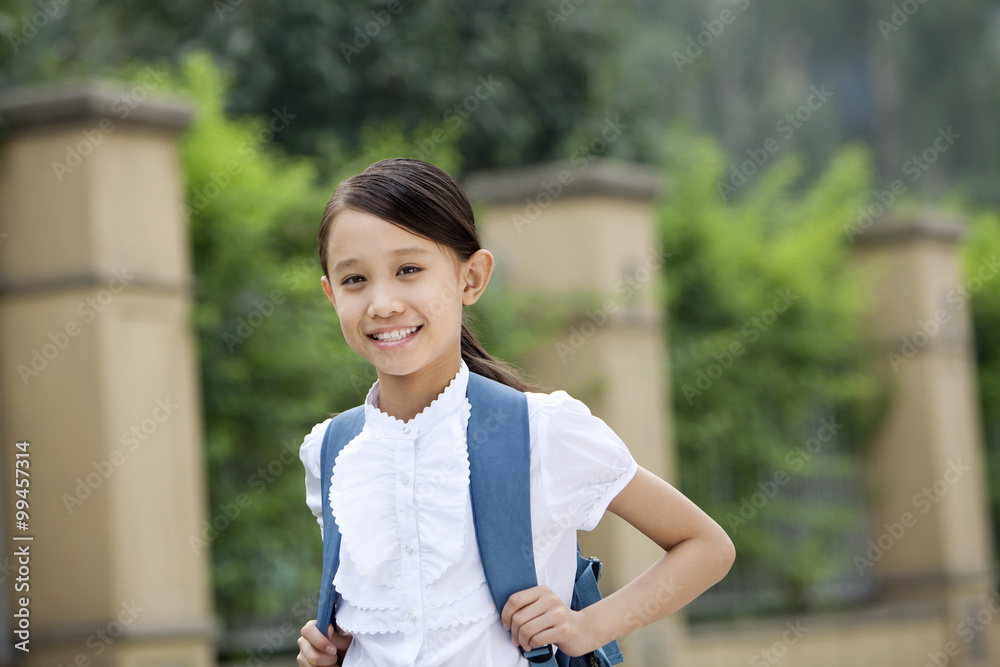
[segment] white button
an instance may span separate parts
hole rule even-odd
[[[408,543],[405,547],[405,551],[409,554],[410,552],[411,554],[413,550],[412,548]]]
[[[416,619],[415,614],[411,612],[411,613],[408,614],[408,617],[411,621]]]
[[[410,430],[408,426],[403,426],[401,429],[402,433],[407,434],[411,431]]]
[[[406,477],[405,475],[401,477],[400,480],[402,484],[407,484],[408,480],[407,475]]]

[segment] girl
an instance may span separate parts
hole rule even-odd
[[[564,391],[540,393],[511,368],[489,355],[463,323],[463,307],[479,300],[493,271],[493,255],[481,247],[470,204],[456,181],[435,166],[411,158],[379,161],[339,185],[326,208],[318,234],[323,290],[335,308],[348,345],[377,369],[377,379],[366,397],[364,429],[340,452],[330,470],[320,470],[320,451],[328,420],[316,426],[303,442],[300,455],[306,471],[307,504],[322,526],[322,503],[330,503],[342,537],[340,565],[335,577],[337,626],[318,628],[312,620],[301,629],[299,665],[408,666],[527,665],[519,650],[553,644],[570,656],[582,655],[677,610],[723,578],[734,560],[734,547],[723,529],[668,483],[638,466],[615,432]],[[498,610],[489,593],[478,550],[472,519],[466,428],[471,410],[465,393],[470,373],[477,373],[527,393],[529,419],[531,524],[538,586],[517,592]],[[661,547],[666,554],[627,586],[579,612],[569,609],[576,563],[576,530],[593,530],[606,509],[625,519]],[[320,498],[321,475],[333,475],[328,498]]]

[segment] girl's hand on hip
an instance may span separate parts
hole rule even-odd
[[[328,636],[326,636],[317,628],[315,620],[310,620],[301,628],[301,636],[297,641],[300,651],[297,657],[297,663],[303,667],[312,667],[338,665],[342,664],[344,656],[353,638],[350,634],[341,629],[335,630],[331,623],[328,628]]]
[[[501,611],[501,619],[505,628],[511,630],[512,642],[526,650],[554,643],[564,653],[570,656],[579,656],[595,649],[599,644],[594,644],[596,633],[589,627],[587,616],[582,612],[571,610],[548,586],[537,586],[512,594]]]

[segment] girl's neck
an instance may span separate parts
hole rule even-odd
[[[444,390],[460,370],[460,355],[454,358],[442,359],[414,373],[404,376],[378,373],[379,390],[378,409],[390,416],[405,422],[409,421],[431,404]]]

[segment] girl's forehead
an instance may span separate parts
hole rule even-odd
[[[433,242],[399,225],[383,219],[371,214],[350,209],[346,209],[336,215],[331,222],[330,237],[330,242],[337,245],[353,242],[385,242],[399,240],[406,242],[421,242],[433,245]]]
[[[352,209],[345,209],[336,215],[331,222],[328,247],[331,256],[348,254],[362,256],[376,256],[382,254],[398,255],[407,252],[419,252],[449,254],[450,249],[432,240],[411,231],[399,225],[370,214]]]

